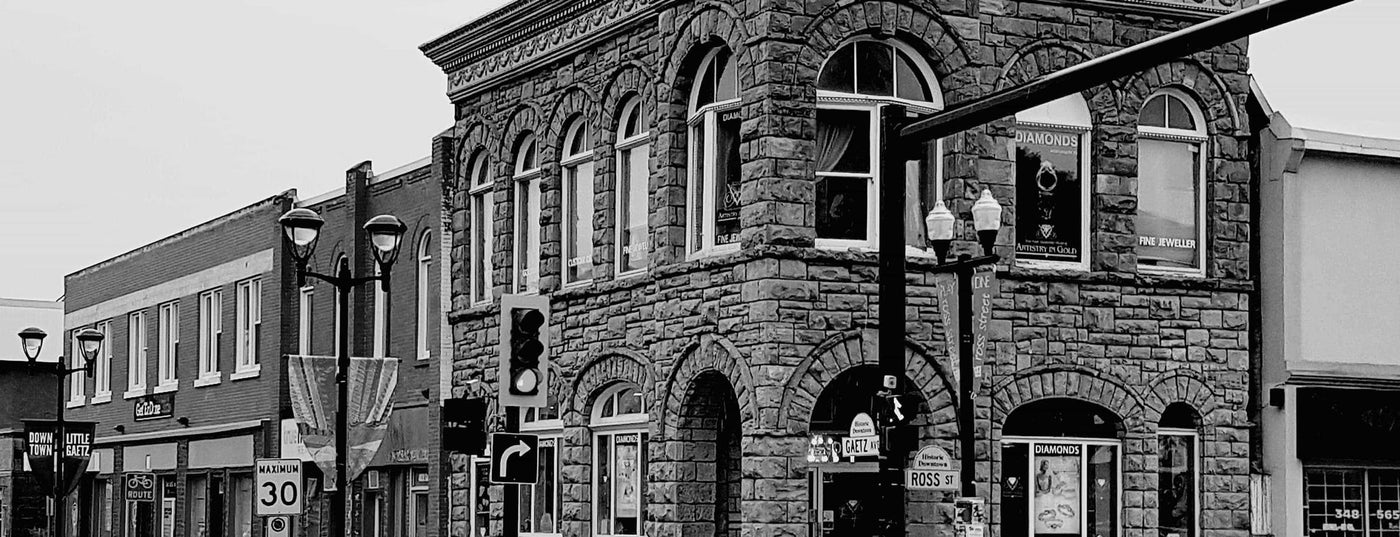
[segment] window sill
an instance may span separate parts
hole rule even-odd
[[[105,392],[94,395],[90,401],[90,404],[96,405],[111,402],[112,398],[111,392]]]
[[[84,399],[70,400],[65,402],[65,407],[69,409],[78,408],[83,406],[87,403],[85,397]]]
[[[1018,260],[1014,261],[1016,267],[1028,270],[1049,270],[1071,271],[1086,272],[1090,270],[1087,262],[1050,261],[1044,260]]]
[[[734,253],[740,251],[739,244],[727,244],[725,245],[715,246],[708,248],[695,251],[687,254],[686,259],[688,261],[720,256]]]
[[[426,361],[431,359],[431,353],[427,352],[417,354],[416,360],[421,361]]]
[[[1159,268],[1144,266],[1138,266],[1138,272],[1145,275],[1158,276],[1166,276],[1190,278],[1205,278],[1205,273],[1204,269],[1179,269]]]
[[[148,391],[146,387],[139,387],[141,388],[131,389],[123,393],[123,399],[132,399],[140,397],[147,395]]]
[[[642,276],[646,274],[646,269],[645,268],[641,269],[638,269],[622,272],[617,273],[614,279],[618,279],[631,278]]]
[[[178,381],[173,381],[175,382],[158,384],[151,392],[155,394],[173,392],[178,390]]]
[[[236,371],[230,375],[230,380],[235,381],[258,377],[260,374],[260,366],[253,366],[255,367]]]
[[[222,381],[222,375],[218,373],[199,377],[194,382],[194,387],[202,387],[216,385],[220,384]]]

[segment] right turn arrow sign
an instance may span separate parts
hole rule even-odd
[[[537,482],[538,466],[538,437],[534,435],[514,433],[492,433],[491,482],[501,484],[533,484]]]

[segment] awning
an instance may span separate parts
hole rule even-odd
[[[424,406],[406,408],[395,408],[390,415],[387,433],[378,451],[368,466],[371,467],[393,465],[424,464],[429,463],[429,430],[428,407]]]
[[[1400,443],[1400,392],[1383,390],[1318,387],[1302,387],[1297,390],[1297,444],[1298,458],[1307,461],[1343,460],[1367,463],[1400,464],[1400,454],[1394,447]]]

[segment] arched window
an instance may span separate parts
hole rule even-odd
[[[701,62],[692,90],[689,109],[687,242],[689,252],[702,254],[737,249],[740,228],[739,211],[740,174],[739,129],[741,116],[736,70],[729,48],[715,48]]]
[[[1163,412],[1158,429],[1158,528],[1162,535],[1174,534],[1184,537],[1197,537],[1199,524],[1199,474],[1198,470],[1199,450],[1198,432],[1201,422],[1200,416],[1187,403],[1171,403]]]
[[[417,358],[421,360],[430,358],[429,335],[431,321],[429,315],[432,297],[431,284],[433,249],[431,229],[423,232],[418,242],[417,255],[416,294],[416,313],[415,317]]]
[[[515,162],[513,176],[515,191],[515,290],[521,293],[531,293],[539,291],[541,199],[541,176],[537,155],[537,145],[535,136],[527,133],[521,136],[514,147]]]
[[[841,247],[875,247],[879,210],[877,199],[880,178],[879,129],[881,104],[902,104],[915,116],[940,110],[943,106],[941,90],[931,70],[917,53],[898,42],[861,37],[840,47],[825,61],[818,78],[818,94],[816,160],[816,233],[818,245]],[[920,158],[906,163],[905,178],[908,201],[903,209],[906,213],[906,244],[923,247],[923,216],[940,194],[938,143],[931,143],[919,151]]]
[[[470,284],[470,299],[472,304],[488,303],[492,297],[492,288],[494,225],[494,183],[488,169],[486,151],[477,151],[468,165],[471,229],[469,272]]]
[[[560,474],[563,424],[559,417],[558,401],[555,394],[560,390],[550,389],[546,408],[523,408],[520,426],[520,432],[537,434],[538,438],[538,469],[537,482],[532,485],[519,485],[518,517],[519,533],[523,536],[558,536],[562,530],[560,523],[563,487]]]
[[[1021,264],[1049,268],[1069,268],[1083,270],[1088,269],[1089,211],[1089,139],[1092,126],[1088,105],[1080,94],[1074,94],[1016,114],[1016,261]]]
[[[1054,534],[1113,536],[1121,534],[1121,441],[1122,427],[1118,418],[1097,404],[1070,398],[1049,398],[1029,403],[1016,409],[1006,418],[1002,435],[1002,488],[1001,495],[1002,535],[1015,536]]]
[[[1136,250],[1139,270],[1146,272],[1204,275],[1205,242],[1205,144],[1207,137],[1204,117],[1189,96],[1177,89],[1165,89],[1150,97],[1140,111],[1138,130],[1138,190],[1136,228],[1139,238]]]
[[[648,244],[649,145],[641,98],[634,96],[625,102],[619,117],[616,147],[617,192],[616,231],[616,270],[619,275],[638,274],[646,267]]]
[[[570,122],[565,134],[561,164],[563,171],[564,205],[564,275],[566,284],[575,284],[590,281],[593,276],[593,218],[594,214],[593,151],[592,138],[585,119],[580,116]]]
[[[648,417],[640,388],[634,384],[622,383],[606,390],[594,401],[589,426],[593,432],[594,459],[593,476],[593,500],[595,528],[594,534],[600,537],[618,535],[638,536],[642,534],[645,509]]]

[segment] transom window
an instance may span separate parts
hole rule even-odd
[[[593,276],[593,219],[594,213],[593,154],[592,139],[586,121],[581,117],[575,117],[569,124],[564,141],[565,150],[561,163],[563,170],[565,236],[564,241],[565,254],[564,273],[566,284],[575,284],[590,281]]]
[[[634,384],[623,383],[606,390],[594,403],[589,427],[594,431],[593,505],[596,536],[641,535],[645,510],[647,434],[647,416],[640,388]]]
[[[616,218],[617,233],[616,272],[621,275],[640,273],[646,267],[648,246],[649,145],[643,117],[641,99],[633,95],[624,105],[620,116],[616,147],[617,192],[618,196]]]
[[[1166,89],[1149,98],[1139,113],[1138,142],[1138,210],[1136,218],[1138,268],[1142,272],[1173,273],[1203,276],[1205,257],[1205,142],[1207,138],[1204,118],[1199,109],[1185,93],[1175,89]]]
[[[515,247],[515,287],[517,292],[530,293],[539,291],[541,198],[541,175],[538,163],[536,138],[531,134],[524,134],[516,144],[513,180],[515,191],[515,220],[516,224]]]
[[[832,247],[874,247],[877,241],[879,165],[880,106],[887,104],[902,104],[914,117],[942,109],[941,89],[927,64],[911,49],[895,41],[860,38],[840,47],[825,62],[818,77],[818,95],[816,155],[816,232],[818,245]],[[923,217],[941,194],[938,142],[933,142],[918,152],[919,157],[906,163],[904,179],[907,193],[905,243],[919,248],[924,244]]]
[[[741,117],[736,70],[728,48],[717,48],[709,53],[702,62],[692,91],[689,117],[687,238],[688,252],[702,254],[731,251],[737,248],[740,228],[739,211],[740,174],[739,129]]]
[[[1092,125],[1087,104],[1081,95],[1074,94],[1016,114],[1017,125],[1016,136],[1016,261],[1024,265],[1085,270],[1088,266],[1089,215],[1089,138]]]
[[[485,151],[477,151],[470,161],[469,170],[470,183],[469,187],[471,228],[469,273],[471,303],[476,304],[488,302],[492,299],[492,264],[494,232],[494,182],[488,169]]]

